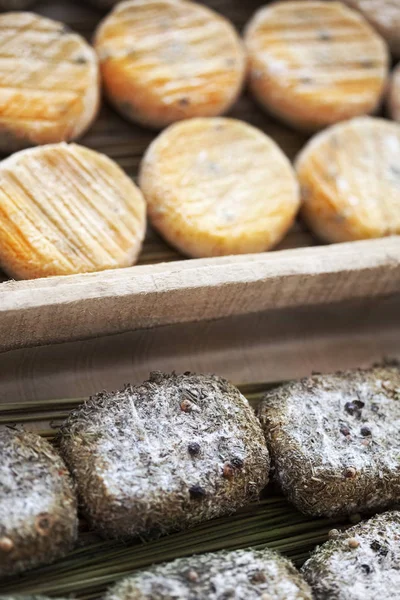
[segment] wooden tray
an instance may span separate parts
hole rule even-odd
[[[149,230],[139,262],[140,266],[94,274],[7,283],[5,275],[0,284],[0,352],[21,347],[82,339],[179,322],[200,321],[291,306],[325,304],[358,298],[385,296],[400,292],[400,237],[320,247],[299,221],[275,251],[258,255],[210,259],[186,260]],[[154,137],[154,133],[125,122],[105,102],[99,120],[80,142],[112,157],[135,179],[142,153]],[[231,112],[232,116],[251,122],[273,137],[290,158],[294,157],[307,139],[264,114],[245,94]],[[56,0],[50,2],[39,2],[36,8],[39,13],[62,20],[89,39],[103,14],[79,2]],[[240,30],[262,2],[253,0],[208,0],[207,4],[227,15]]]

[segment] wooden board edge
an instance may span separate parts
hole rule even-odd
[[[390,238],[282,251],[255,255],[184,261],[64,277],[5,283],[0,285],[0,351],[29,346],[64,342],[171,324],[214,319],[287,307],[334,303],[357,298],[384,296],[400,292],[400,236]]]

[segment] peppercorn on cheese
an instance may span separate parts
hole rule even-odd
[[[400,600],[400,511],[391,511],[374,517],[353,527],[342,533],[332,531],[331,540],[316,549],[302,567],[302,573],[312,588],[314,600],[374,600],[378,598],[396,600]]]
[[[385,43],[360,14],[337,2],[300,1],[275,3],[259,10],[247,26],[245,35],[250,67],[250,86],[255,96],[263,107],[293,125],[308,130],[315,130],[336,122],[375,111],[378,107],[385,89],[388,73],[388,51]]]
[[[0,432],[0,578],[25,571],[40,565],[52,562],[69,551],[74,544],[77,537],[77,504],[70,476],[62,460],[49,443],[35,434],[1,427]]]
[[[360,11],[364,16],[382,36],[387,42],[392,52],[395,56],[400,57],[400,0],[344,0],[344,2],[353,8]]]
[[[400,122],[400,64],[398,64],[394,71],[392,76],[389,94],[389,109],[390,115],[395,121]]]
[[[72,140],[80,136],[91,124],[97,113],[99,102],[99,71],[97,58],[93,50],[82,37],[69,31],[63,24],[28,12],[17,12],[0,14],[0,152],[7,153],[33,145]]]
[[[400,125],[387,120],[369,117],[362,117],[333,126],[315,136],[305,147],[296,161],[296,168],[302,191],[302,215],[312,230],[323,240],[329,242],[340,242],[396,235],[400,233]]]
[[[399,467],[400,445],[400,368],[385,366],[371,369],[350,371],[328,375],[317,375],[283,385],[267,393],[259,408],[258,414],[264,429],[277,481],[290,501],[302,512],[316,516],[327,516],[381,510],[394,506],[400,499],[400,472]]]
[[[289,161],[274,142],[262,132],[243,122],[226,118],[189,119],[172,126],[162,133],[150,146],[143,159],[140,172],[140,185],[148,205],[148,213],[154,227],[174,246],[187,255],[199,257],[261,252],[270,248],[279,242],[293,223],[299,206],[299,194],[297,181]]]
[[[131,576],[118,582],[107,593],[105,600],[248,600],[312,600],[311,590],[294,566],[289,560],[268,549],[257,550],[249,549],[233,550],[181,558],[169,563],[157,565],[147,570],[139,571]]]
[[[245,73],[245,57],[241,42],[232,25],[224,18],[206,7],[193,2],[170,0],[132,0],[118,4],[99,26],[95,40],[95,45],[100,61],[105,88],[109,99],[124,116],[147,126],[161,128],[175,121],[190,117],[219,115],[227,110],[236,99],[241,89]]]
[[[13,277],[21,279],[89,272],[132,265],[139,253],[145,231],[145,205],[141,192],[122,170],[108,157],[78,145],[61,143],[21,151],[0,163],[0,263],[3,270]]]
[[[268,480],[269,457],[260,425],[247,401],[233,385],[218,377],[192,374],[168,375],[156,372],[152,374],[149,381],[135,387],[129,386],[119,392],[99,394],[71,414],[60,430],[60,445],[61,451],[75,479],[84,510],[92,526],[105,536],[127,538],[139,535],[166,533],[232,512],[256,498]]]

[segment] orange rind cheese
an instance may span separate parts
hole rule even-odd
[[[62,143],[20,151],[0,163],[0,267],[14,278],[23,279],[88,272],[129,266],[134,263],[140,251],[145,231],[145,204],[141,192],[123,171],[109,158],[92,150],[73,144]]]
[[[251,90],[262,106],[272,113],[296,127],[307,130],[315,130],[342,120],[373,112],[379,107],[386,85],[388,73],[388,52],[386,44],[361,15],[338,2],[294,1],[273,4],[258,11],[246,28],[245,39],[249,60]]]
[[[292,225],[299,207],[299,193],[298,184],[291,164],[273,140],[257,129],[241,121],[224,118],[198,118],[184,121],[173,125],[159,135],[146,152],[140,169],[140,186],[147,202],[149,217],[153,225],[169,243],[185,254],[194,257],[202,257],[263,252],[276,245]]]
[[[395,56],[400,57],[400,0],[344,0],[345,3],[355,9],[359,10],[364,16],[382,36],[387,42],[391,51]]]
[[[70,140],[77,138],[89,127],[97,114],[100,90],[98,61],[94,51],[81,36],[70,32],[63,24],[28,12],[0,14],[0,152],[7,153],[30,146]]]
[[[381,237],[400,234],[400,125],[391,121],[370,117],[360,117],[349,121],[338,124],[314,136],[301,152],[296,162],[296,168],[302,191],[302,215],[312,230],[323,240],[329,242],[341,242]]]
[[[388,109],[389,107],[390,116],[396,121],[400,122],[400,63],[394,70],[392,76],[389,94]]]
[[[224,18],[206,7],[182,0],[132,0],[118,4],[99,26],[95,39],[95,47],[99,57],[105,90],[110,100],[125,117],[147,126],[160,129],[176,121],[197,116],[214,116],[226,112],[235,101],[242,87],[245,74],[245,54],[240,40],[232,25]]]

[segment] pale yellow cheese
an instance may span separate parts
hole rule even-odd
[[[297,172],[301,186],[303,203],[302,214],[313,231],[322,239],[329,242],[340,242],[381,237],[400,234],[400,125],[391,121],[370,117],[361,117],[334,126],[314,136],[302,151],[296,162]]]
[[[90,126],[98,110],[100,89],[98,61],[94,51],[81,36],[71,32],[61,23],[27,12],[0,14],[0,152],[9,152],[33,145],[73,140],[78,137]]]
[[[110,100],[125,117],[151,127],[160,128],[178,120],[198,116],[214,116],[226,112],[235,101],[241,89],[245,74],[245,57],[241,42],[234,28],[225,18],[206,7],[193,2],[173,0],[131,0],[117,5],[99,26],[95,39],[95,45],[100,61],[105,90]]]
[[[243,122],[225,118],[198,118],[184,121],[171,126],[154,141],[146,152],[141,166],[140,185],[148,205],[148,213],[153,226],[174,246],[189,256],[200,257],[262,252],[274,246],[280,241],[292,224],[299,207],[299,190],[292,166],[289,161],[273,140],[257,129]]]
[[[245,40],[250,64],[250,88],[263,107],[293,125],[303,129],[314,130],[336,122],[360,115],[374,112],[378,107],[385,89],[388,72],[388,52],[386,44],[361,15],[338,2],[306,1],[274,3],[260,9],[251,20],[245,31]]]

